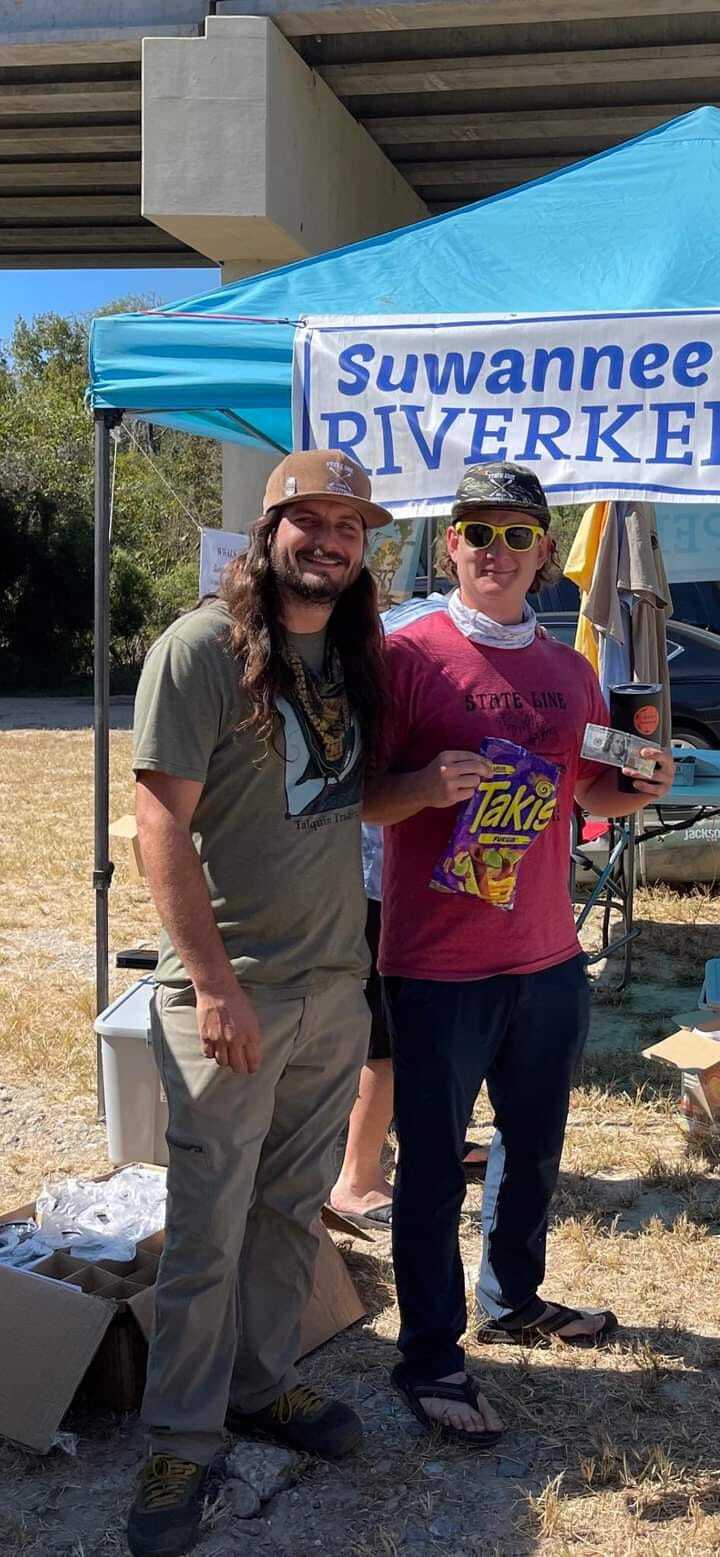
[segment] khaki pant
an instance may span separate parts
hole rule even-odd
[[[304,999],[282,998],[268,988],[249,991],[259,1018],[262,1046],[261,1069],[253,1076],[239,1075],[202,1056],[192,986],[158,989],[153,1003],[152,1026],[155,1054],[169,1101],[167,1238],[158,1276],[154,1327],[142,1417],[149,1431],[151,1452],[170,1452],[199,1463],[208,1463],[222,1443],[224,1421],[229,1401],[243,1411],[256,1411],[295,1384],[300,1322],[311,1293],[318,1240],[313,1226],[333,1180],[335,1142],[355,1101],[359,1071],[367,1052],[370,1018],[360,980],[342,975],[323,991]]]

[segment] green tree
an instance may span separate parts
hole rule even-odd
[[[573,541],[583,515],[586,505],[564,505],[552,508],[552,531],[557,541],[558,547],[558,556],[561,566],[565,564]]]
[[[0,349],[0,583],[0,686],[56,687],[88,675],[91,666],[93,515],[93,422],[85,404],[89,318],[47,312],[30,321],[18,320],[5,353]],[[113,436],[114,492],[111,593],[111,668],[132,682],[148,644],[182,606],[191,604],[197,593],[199,527],[221,522],[221,466],[217,443],[127,419]],[[154,299],[125,298],[104,312],[132,311],[154,305]]]

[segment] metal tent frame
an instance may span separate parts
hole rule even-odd
[[[122,418],[122,411],[99,410],[94,412],[94,467],[95,479],[94,512],[95,531],[94,552],[94,851],[93,886],[95,894],[96,960],[96,1016],[106,1008],[109,997],[109,891],[113,869],[109,856],[109,666],[111,500],[110,433]],[[105,1117],[101,1041],[98,1035],[96,1056],[98,1108],[100,1118]]]

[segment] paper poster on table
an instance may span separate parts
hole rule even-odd
[[[294,438],[297,449],[340,447],[368,469],[375,499],[401,518],[446,512],[467,465],[499,460],[515,461],[535,469],[554,504],[606,499],[709,503],[720,502],[720,309],[643,312],[459,317],[454,315],[311,318],[296,330],[293,381]]]
[[[242,533],[230,532],[221,528],[203,528],[201,531],[199,597],[210,594],[217,594],[224,569],[234,558],[247,552],[249,544],[249,535]]]
[[[367,561],[376,583],[380,610],[382,611],[412,595],[417,575],[419,559],[425,528],[411,519],[396,519],[393,524],[370,532],[368,539]]]

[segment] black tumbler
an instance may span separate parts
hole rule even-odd
[[[610,720],[612,728],[626,732],[654,745],[658,745],[661,722],[662,690],[661,684],[649,684],[634,683],[610,688]],[[634,781],[620,772],[618,776],[618,787],[623,792],[634,792]]]

